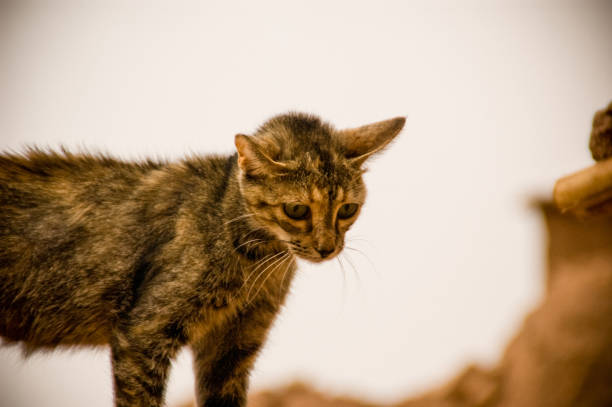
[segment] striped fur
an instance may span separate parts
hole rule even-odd
[[[316,117],[293,113],[269,119],[253,136],[236,135],[236,155],[192,157],[178,162],[126,162],[99,155],[45,152],[33,149],[22,155],[0,154],[0,334],[6,342],[22,343],[25,352],[62,346],[111,345],[116,407],[162,405],[170,363],[181,347],[190,345],[194,354],[199,406],[244,406],[249,372],[270,326],[283,303],[295,270],[295,256],[321,262],[323,248],[333,256],[342,250],[344,235],[359,213],[348,219],[338,219],[338,208],[347,202],[361,205],[365,197],[361,165],[368,156],[383,147],[402,129],[403,118],[339,132]],[[284,203],[303,202],[310,207],[310,218],[294,221],[283,212]]]

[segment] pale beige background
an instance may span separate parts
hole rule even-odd
[[[234,133],[251,131],[268,116],[291,109],[315,112],[341,126],[353,126],[398,115],[408,115],[406,129],[389,152],[371,165],[369,201],[352,233],[352,245],[367,253],[369,261],[352,251],[347,253],[358,272],[358,279],[345,258],[345,280],[336,260],[318,267],[304,266],[252,377],[255,389],[302,377],[327,390],[389,401],[444,380],[467,361],[493,362],[529,307],[536,303],[542,290],[542,224],[525,204],[532,193],[547,196],[556,177],[589,164],[587,142],[592,113],[612,100],[612,8],[604,2],[504,2],[404,1],[122,1],[116,0],[48,1],[0,2],[0,149],[20,151],[25,144],[107,152],[129,159],[150,156],[177,158],[188,152],[231,152]],[[112,406],[110,368],[107,350],[58,352],[23,360],[13,348],[0,350],[0,407]],[[167,393],[170,403],[192,397],[193,382],[188,352],[178,358]]]

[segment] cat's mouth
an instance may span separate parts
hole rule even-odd
[[[312,255],[307,255],[297,254],[297,256],[301,258],[309,261],[314,263],[318,263],[326,261],[332,259],[337,255],[333,254],[325,257]]]
[[[291,252],[300,258],[307,260],[311,262],[318,263],[328,260],[332,259],[341,251],[337,247],[332,250],[320,250],[310,249],[303,246],[291,243],[289,245]]]

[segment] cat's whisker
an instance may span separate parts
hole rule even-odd
[[[257,297],[257,296],[261,290],[265,285],[266,281],[278,270],[282,267],[291,256],[287,251],[282,258],[282,259],[267,275],[263,280],[259,287],[256,291],[253,297],[253,299]]]
[[[370,241],[370,240],[365,237],[361,236],[357,235],[359,236],[352,236],[346,240],[349,241],[362,241],[366,243],[371,246],[373,246],[373,245]]]
[[[252,282],[247,294],[251,292],[254,286],[259,279],[268,269],[276,264],[283,259],[284,255],[288,252],[283,251],[272,255],[266,259],[266,261],[259,264],[255,270],[251,273],[249,277],[253,276],[256,270],[262,267],[265,262],[265,267],[257,274],[256,278]]]
[[[234,249],[237,250],[246,245],[253,242],[257,242],[251,246],[256,246],[263,243],[267,242],[266,240],[260,239],[252,239],[250,240],[245,242],[235,247]]]
[[[344,259],[347,260],[347,261],[351,267],[357,280],[359,287],[362,288],[362,284],[361,279],[357,270],[354,264],[351,260],[349,256],[345,253],[343,253]]]
[[[346,302],[346,271],[344,266],[339,255],[336,258],[340,267],[342,274],[342,306],[343,308]]]
[[[246,284],[255,273],[258,269],[264,265],[274,257],[275,257],[275,254],[271,254],[265,256],[252,266],[252,269],[247,276],[243,282],[243,286],[246,285]]]
[[[345,246],[345,250],[346,249],[359,253],[362,257],[366,259],[366,260],[370,265],[378,277],[382,277],[381,276],[374,263],[363,251],[353,247],[347,246]]]
[[[287,240],[277,239],[281,242],[286,244],[291,248],[295,249],[299,249],[299,245],[298,245],[293,242]]]
[[[235,222],[242,219],[254,216],[256,215],[252,213],[248,214],[246,214],[238,216],[234,218],[223,223],[223,226],[227,225],[233,222]]]
[[[250,294],[255,286],[257,282],[266,271],[272,267],[285,259],[285,255],[288,255],[287,251],[283,251],[278,253],[273,257],[277,257],[278,255],[282,255],[281,257],[276,259],[270,263],[261,271],[253,281],[248,291],[246,296],[246,300],[247,304],[250,303]]]
[[[266,256],[253,265],[253,270],[252,270],[244,281],[245,285],[249,280],[253,275],[254,275],[257,270],[270,261],[276,257],[277,257],[283,253],[284,252],[280,252],[278,253],[274,253]]]
[[[286,267],[282,277],[281,282],[279,286],[278,297],[278,304],[280,308],[281,303],[281,299],[282,293],[284,290],[283,286],[287,274],[290,269],[290,267]],[[291,262],[288,263],[291,264]]]
[[[246,238],[252,234],[265,229],[264,227],[257,227],[253,229],[245,235],[244,234],[243,238]]]
[[[263,227],[258,227],[250,231],[243,236],[242,235],[242,239],[248,239],[250,235],[251,235],[258,232],[258,231],[265,230]],[[265,240],[266,239],[259,239],[261,240]],[[271,240],[266,240],[268,241],[270,241]]]

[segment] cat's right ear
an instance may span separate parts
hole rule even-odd
[[[253,137],[238,133],[235,137],[235,144],[238,154],[238,164],[241,170],[246,174],[253,177],[271,176],[276,175],[287,170],[287,166],[270,158],[265,152],[264,147],[257,142]]]
[[[354,165],[359,166],[370,157],[376,153],[382,150],[398,135],[404,126],[405,122],[405,117],[397,117],[395,118],[370,124],[356,128],[342,130],[338,132],[338,139],[344,150],[345,155]]]

